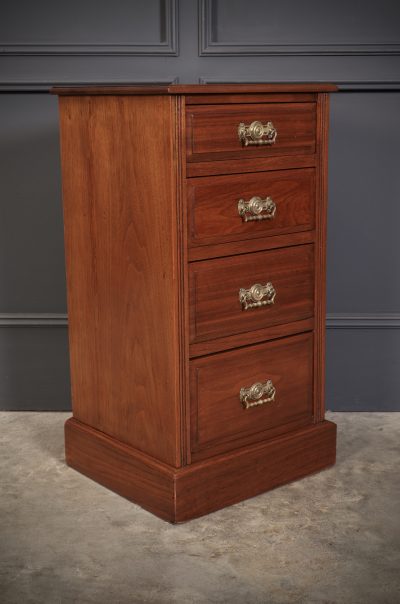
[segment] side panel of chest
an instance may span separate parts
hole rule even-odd
[[[179,321],[180,256],[177,233],[178,215],[176,182],[177,146],[175,127],[177,98],[165,96],[75,96],[60,98],[64,212],[73,411],[75,419],[174,466],[180,464],[180,400]]]

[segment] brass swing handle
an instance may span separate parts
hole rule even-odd
[[[276,205],[270,196],[263,199],[258,196],[253,196],[248,202],[241,198],[238,202],[238,212],[244,222],[252,221],[269,220],[273,219],[276,213]],[[245,215],[250,213],[250,216]]]
[[[239,300],[244,310],[246,310],[263,306],[275,304],[274,303],[276,295],[276,291],[271,282],[269,282],[265,285],[257,284],[252,285],[249,289],[240,288],[239,293]]]
[[[245,409],[265,404],[274,402],[276,393],[276,390],[271,380],[267,380],[265,383],[258,382],[247,388],[240,388],[240,401]]]
[[[265,124],[259,121],[253,121],[249,126],[243,123],[239,123],[238,130],[238,137],[243,146],[256,145],[271,145],[275,143],[278,134],[272,122],[269,121]]]

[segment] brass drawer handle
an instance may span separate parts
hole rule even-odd
[[[246,125],[243,123],[239,123],[238,132],[239,141],[245,146],[254,145],[271,145],[275,143],[277,136],[277,131],[273,125],[273,123],[269,121],[265,124],[263,124],[259,121],[253,121],[250,125]]]
[[[271,380],[267,380],[265,383],[258,382],[247,388],[240,388],[240,401],[245,409],[265,404],[274,402],[276,393],[276,390]]]
[[[244,310],[274,304],[276,294],[276,290],[269,281],[266,285],[256,284],[252,285],[249,289],[240,288],[239,293],[239,300]]]
[[[276,213],[276,205],[270,196],[263,199],[258,196],[253,196],[248,202],[241,198],[238,203],[238,212],[244,222],[252,221],[269,220],[273,219]],[[247,217],[246,212],[251,215]]]

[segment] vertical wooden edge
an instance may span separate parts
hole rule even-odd
[[[197,452],[198,448],[199,439],[198,422],[198,416],[199,410],[198,405],[199,397],[198,388],[199,372],[199,368],[191,364],[190,369],[190,382],[191,402],[190,425],[190,438],[191,452]]]
[[[194,247],[195,233],[194,209],[195,199],[195,189],[192,183],[186,187],[187,211],[187,225],[188,247],[190,248]]]
[[[189,333],[188,298],[187,215],[186,186],[185,169],[186,165],[185,152],[186,148],[185,97],[181,95],[172,99],[175,111],[175,140],[176,150],[175,155],[177,159],[176,170],[178,239],[178,255],[180,280],[179,293],[179,334],[180,398],[179,402],[180,408],[180,465],[190,464],[190,397],[189,374],[189,344],[187,334]]]
[[[326,246],[327,214],[327,181],[328,159],[328,134],[329,112],[329,95],[325,93],[319,93],[317,103],[317,147],[318,161],[316,187],[316,232],[315,255],[315,309],[314,354],[314,421],[319,422],[323,420],[325,415],[325,330],[326,308]]]
[[[194,262],[188,266],[188,276],[189,290],[188,294],[189,306],[189,316],[190,320],[189,327],[189,339],[190,345],[194,343],[197,330],[197,314],[196,301],[197,279],[197,275]]]
[[[193,134],[192,136],[193,128],[192,124],[193,120],[192,112],[190,114],[190,106],[186,107],[186,102],[185,104],[185,119],[186,129],[184,138],[185,148],[184,146],[185,152],[185,163],[190,160],[193,154]]]
[[[63,174],[61,172],[61,187],[62,205],[63,227],[64,254],[65,258],[66,293],[68,324],[68,350],[70,366],[72,368],[72,353],[73,343],[74,321],[71,316],[70,310],[71,306],[72,288],[71,284],[72,280],[69,253],[66,212],[66,209],[64,201],[65,197],[64,189],[65,185]],[[59,140],[60,158],[61,166],[68,160],[63,145],[64,139],[63,134],[66,111],[65,107],[70,101],[69,97],[58,96],[58,116],[60,132]],[[74,411],[75,389],[75,377],[74,372],[70,370],[71,398],[72,411]]]

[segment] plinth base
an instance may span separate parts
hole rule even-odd
[[[72,418],[65,425],[66,460],[68,465],[104,486],[148,510],[161,518],[174,523],[186,521],[209,513],[323,469],[335,463],[336,449],[336,425],[328,421],[306,427],[298,431],[221,455],[177,469],[162,463]]]

